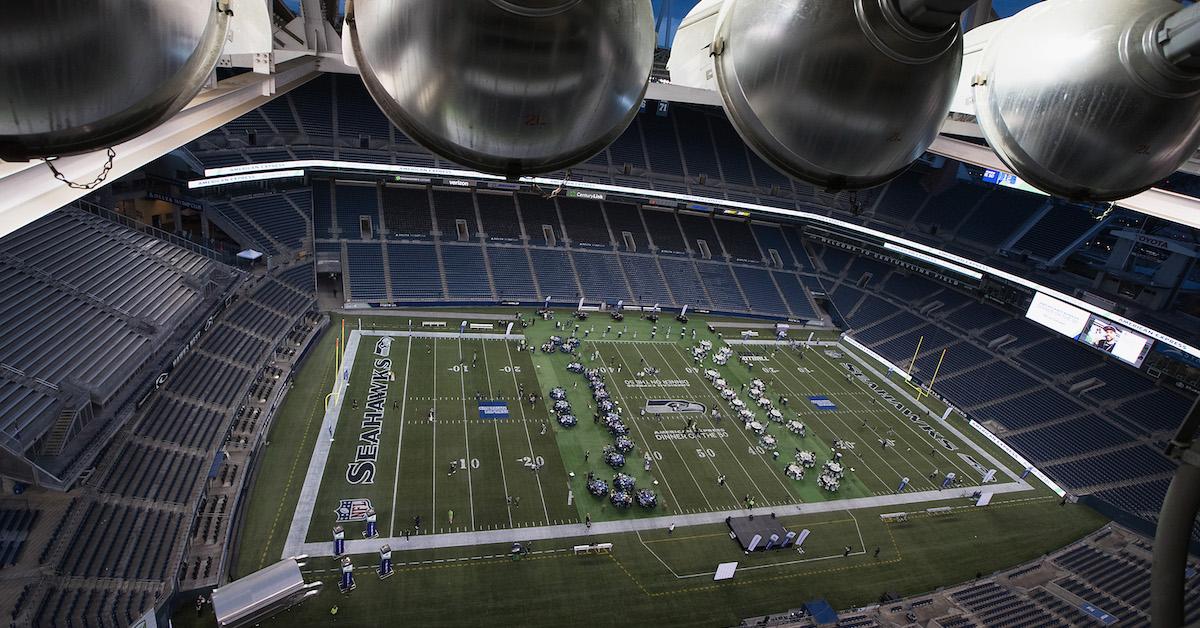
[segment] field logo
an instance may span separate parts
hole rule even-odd
[[[378,453],[382,429],[382,424],[388,391],[388,384],[392,377],[392,361],[388,358],[376,358],[373,362],[365,406],[360,425],[360,439],[354,451],[354,460],[347,465],[346,478],[348,483],[356,485],[374,483]]]
[[[339,505],[335,511],[337,523],[356,521],[365,521],[368,512],[372,507],[371,499],[361,498],[354,499],[344,499],[340,500]]]
[[[509,410],[507,402],[499,401],[480,401],[478,405],[479,419],[506,419],[510,417]]]
[[[388,357],[390,352],[390,347],[393,341],[393,338],[389,336],[383,336],[378,339],[375,348],[375,354],[382,357]]]
[[[936,427],[928,422],[919,415],[912,411],[897,399],[886,389],[869,378],[853,364],[847,363],[840,363],[848,372],[880,397],[882,401],[892,406],[919,429],[925,432],[934,440],[950,451],[954,451],[959,448],[937,431]]]
[[[692,401],[684,400],[672,400],[650,399],[646,401],[645,412],[649,414],[699,413],[697,414],[703,414],[707,412],[707,407],[703,404]]]
[[[826,396],[810,396],[809,400],[816,409],[833,411],[837,410],[837,406]]]

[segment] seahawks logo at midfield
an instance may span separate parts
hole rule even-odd
[[[692,401],[684,400],[660,400],[652,399],[646,401],[645,411],[649,414],[695,413],[703,414],[707,412],[707,407],[703,404]]]

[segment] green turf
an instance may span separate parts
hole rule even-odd
[[[921,435],[902,431],[904,418],[874,404],[874,393],[840,377],[838,361],[811,350],[802,358],[780,350],[750,371],[739,365],[721,370],[735,386],[754,376],[772,380],[767,392],[788,395],[812,436],[796,443],[774,425],[784,453],[813,440],[812,450],[834,435],[856,441],[853,475],[836,497],[814,489],[812,478],[796,483],[781,476],[783,462],[756,452],[751,434],[725,419],[726,439],[659,442],[653,432],[683,427],[682,417],[629,420],[638,447],[626,468],[645,486],[655,479],[664,502],[656,512],[617,513],[584,493],[581,479],[588,469],[611,478],[612,471],[598,463],[599,448],[612,439],[593,423],[583,379],[566,371],[567,355],[516,356],[503,341],[463,341],[463,359],[478,351],[488,367],[456,373],[444,369],[460,361],[458,342],[414,340],[410,359],[404,338],[392,344],[398,378],[390,384],[388,411],[394,394],[403,395],[402,367],[410,378],[402,444],[398,485],[389,476],[378,498],[390,508],[395,487],[398,519],[407,522],[420,505],[445,528],[445,510],[454,507],[457,525],[473,506],[476,528],[512,527],[592,515],[593,520],[736,508],[748,491],[760,495],[759,506],[892,491],[892,477],[907,472],[919,489],[934,464],[944,472],[956,461],[929,458],[929,449],[907,450]],[[561,551],[535,555],[519,563],[491,558],[424,564],[420,562],[501,554],[507,546],[412,552],[397,547],[398,576],[381,583],[362,570],[358,590],[349,596],[336,594],[332,560],[318,559],[310,565],[327,584],[325,593],[272,624],[392,625],[399,622],[441,626],[486,622],[501,625],[559,625],[577,620],[581,608],[595,624],[729,625],[741,617],[781,611],[820,595],[839,608],[872,601],[882,592],[917,593],[1022,562],[1054,549],[1100,526],[1104,520],[1083,506],[1061,506],[1048,490],[997,496],[993,506],[889,526],[879,523],[879,510],[838,511],[784,521],[813,529],[805,557],[789,552],[744,557],[719,524],[612,537],[617,550],[609,557],[575,557]],[[274,424],[246,510],[232,574],[235,578],[278,560],[313,447],[319,431],[323,401],[333,379],[333,335],[327,333],[304,365]],[[648,343],[649,324],[630,317],[626,339],[638,330],[639,343],[600,343],[607,318],[596,317],[582,353],[599,348],[607,364],[620,363],[623,372],[605,377],[623,406],[634,406],[645,396],[672,396],[681,390],[710,406],[717,402],[685,352],[691,342]],[[475,390],[494,395],[511,394],[514,375],[544,393],[555,384],[567,387],[581,420],[579,429],[539,431],[549,408],[515,404],[509,422],[450,422],[472,415]],[[633,388],[622,383],[643,358],[661,369],[658,379],[688,379],[687,388]],[[702,574],[725,560],[742,560],[744,569],[731,584],[715,585]],[[311,538],[327,538],[333,493],[319,497]],[[382,329],[407,329],[407,318],[351,316],[348,325]],[[459,386],[439,401],[436,445],[422,398],[443,397],[443,387]],[[839,404],[839,412],[818,412],[802,400],[810,393],[826,394]],[[446,476],[449,460],[466,458],[467,443],[481,467]],[[538,477],[516,461],[531,449],[547,459]],[[642,471],[639,456],[646,442],[662,456],[649,474]],[[1008,458],[958,419],[957,429],[1002,460]],[[534,342],[556,332],[552,322],[541,321],[525,331]],[[842,559],[840,547],[881,547],[880,559],[857,554]],[[896,429],[897,447],[879,450],[876,432]],[[575,508],[566,508],[566,472],[574,471]],[[574,538],[543,542],[534,550],[562,550],[574,544]],[[537,478],[553,512],[535,512]],[[388,417],[382,438],[399,438],[397,418]],[[353,421],[343,412],[335,446],[354,443],[340,434]],[[194,612],[186,609],[175,618],[182,625],[194,625]],[[520,514],[503,499],[506,494],[521,494]],[[380,510],[381,531],[388,535],[391,515]],[[716,472],[726,473],[728,489],[716,486]],[[374,563],[374,556],[354,559],[361,568]],[[710,336],[694,317],[699,340]],[[504,367],[522,366],[520,375],[502,372]],[[341,610],[334,619],[327,612],[334,603]],[[387,461],[395,474],[395,447]],[[435,481],[439,506],[432,501]],[[493,316],[512,316],[509,308]]]
[[[915,517],[905,524],[881,524],[877,509],[783,518],[786,524],[812,530],[804,556],[791,551],[745,555],[729,540],[721,524],[676,529],[671,536],[664,530],[591,539],[566,539],[536,543],[531,557],[515,562],[506,557],[506,545],[395,553],[398,575],[380,582],[372,572],[375,556],[354,556],[358,588],[348,596],[338,593],[333,560],[312,560],[308,577],[325,582],[321,595],[265,625],[420,626],[493,625],[556,626],[575,624],[584,613],[588,625],[728,626],[747,616],[781,612],[820,596],[839,609],[875,602],[882,593],[916,594],[1028,561],[1078,538],[1103,524],[1103,519],[1081,505],[1060,506],[1052,496],[1043,495],[1036,499],[1002,500],[987,509],[966,510],[938,517]],[[567,549],[577,542],[612,541],[616,549],[608,556],[575,556]],[[730,582],[715,584],[707,573],[724,561],[740,561],[739,574]],[[179,627],[212,625],[211,614],[198,621],[186,607],[173,618]],[[842,547],[850,544],[855,554],[843,559]],[[336,618],[328,612],[338,606]]]
[[[328,540],[338,504],[343,499],[368,498],[377,512],[381,534],[390,538],[406,531],[419,534],[472,531],[578,522],[569,504],[564,470],[542,404],[533,407],[518,400],[518,390],[536,391],[538,387],[528,352],[516,351],[513,341],[395,337],[388,355],[396,381],[388,382],[378,443],[373,478],[353,477],[349,468],[356,457],[356,449],[370,443],[360,438],[373,361],[381,358],[373,353],[376,337],[364,336],[359,345],[308,535],[308,541]],[[475,397],[509,402],[509,419],[479,419]],[[533,459],[544,463],[540,472],[530,469]],[[413,527],[418,516],[422,519],[420,529]]]

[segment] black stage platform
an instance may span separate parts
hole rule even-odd
[[[773,515],[760,515],[753,517],[747,517],[727,518],[726,521],[733,536],[745,551],[750,551],[753,540],[756,535],[760,538],[754,550],[759,551],[766,550],[772,535],[777,535],[777,540],[770,549],[782,549],[791,545],[792,539],[787,539],[788,532]]]

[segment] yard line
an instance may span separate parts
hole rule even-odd
[[[527,439],[531,458],[535,458],[536,456],[533,450],[532,443],[528,428],[528,423],[522,400],[518,399],[517,404],[520,409],[522,417],[522,423]],[[548,509],[546,503],[543,489],[540,480],[540,472],[535,471],[534,476],[539,488],[539,493],[543,507],[545,520],[549,521]],[[504,343],[510,366],[513,365],[511,350],[508,341],[504,341]],[[511,373],[515,387],[519,388],[514,367]]]
[[[792,491],[790,486],[781,479],[777,470],[773,468],[769,462],[763,456],[756,456],[768,470],[768,473],[782,486],[789,497],[793,500],[798,502],[799,500]],[[736,429],[732,430],[740,434],[744,441],[751,447],[758,446],[745,433],[744,426],[738,428],[736,424],[742,420],[731,413],[728,419],[732,420]],[[711,389],[706,387],[705,389],[714,400],[722,401]],[[678,345],[675,345],[676,352],[686,359],[686,355]],[[760,489],[760,494],[765,501],[767,499]],[[752,483],[754,479],[750,475]]]
[[[466,455],[466,467],[468,479],[469,498],[471,517],[471,529],[473,530],[475,526],[475,520],[473,496],[473,487],[471,471],[471,458],[469,444],[469,438],[466,417],[465,378],[466,366],[464,362],[462,350],[462,338],[459,337],[458,342],[460,374],[461,401],[462,405],[464,421],[463,420]]]
[[[499,436],[498,425],[494,419],[492,422],[495,432],[496,440],[499,456],[499,462],[505,494],[510,528],[513,523],[512,517],[511,498],[506,480],[506,473],[504,469],[504,459]],[[492,398],[492,386],[490,376],[490,369],[488,365],[486,345],[481,345],[485,365],[484,369],[487,376],[489,398]],[[482,343],[487,343],[485,339]]]
[[[709,509],[713,509],[704,490],[700,486],[689,466],[674,440],[669,440],[670,443],[692,480]],[[639,434],[645,443],[648,450],[650,441],[648,441],[642,434],[638,420],[631,416],[629,421],[633,423]],[[618,346],[615,350],[621,361],[626,368],[629,368],[629,364],[625,359]],[[635,411],[631,405],[626,405],[627,410],[631,413]],[[674,500],[674,495],[672,490],[672,497]],[[665,473],[664,475],[664,483],[665,481]]]
[[[396,508],[401,449],[404,426],[404,420],[407,398],[408,376],[413,338],[414,337],[410,336],[406,353],[406,367],[404,376],[405,380],[401,403],[400,421],[399,434],[397,440],[397,457],[393,485],[393,493],[391,507],[391,513],[389,527],[389,536],[396,537],[394,526]]]
[[[437,469],[436,429],[437,421],[436,417],[437,397],[436,389],[437,387],[437,372],[436,361],[437,357],[436,344],[436,337],[434,337],[430,352],[433,357],[432,363],[433,383],[432,397],[433,405],[431,408],[432,412],[432,440],[431,451],[435,454],[431,457],[433,461],[432,506],[430,518],[430,529],[433,530],[436,517],[436,485],[438,472]]]

